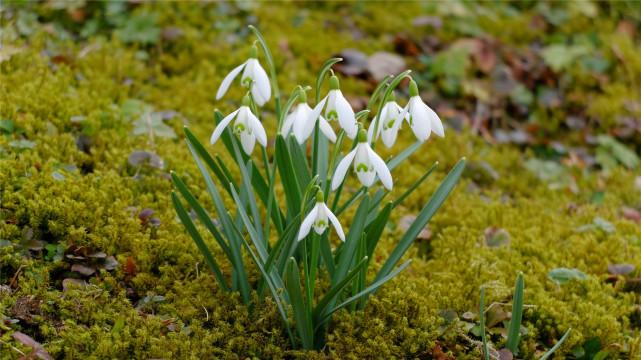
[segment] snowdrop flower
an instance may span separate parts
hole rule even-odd
[[[282,131],[284,136],[287,136],[292,130],[299,144],[301,144],[307,140],[313,132],[317,120],[319,123],[319,128],[324,135],[332,142],[336,142],[336,136],[332,128],[323,116],[318,115],[314,118],[311,116],[313,111],[307,103],[307,99],[305,91],[301,89],[299,93],[299,102],[294,109],[285,119]]]
[[[329,225],[328,219],[331,222],[337,234],[342,241],[345,241],[345,236],[341,226],[337,218],[327,206],[324,202],[324,196],[322,191],[318,191],[316,197],[316,204],[303,221],[298,235],[298,241],[304,239],[309,233],[312,227],[317,234],[322,235]]]
[[[374,183],[377,175],[387,190],[391,190],[393,185],[391,174],[386,164],[379,155],[374,152],[367,140],[367,135],[365,131],[361,129],[358,134],[358,143],[355,148],[343,158],[337,167],[332,180],[332,190],[336,190],[343,181],[350,164],[353,162],[355,172],[359,180],[364,186],[369,187]]]
[[[408,122],[418,140],[423,141],[428,139],[432,131],[441,137],[444,137],[444,129],[441,121],[437,114],[428,106],[423,102],[419,95],[417,86],[415,81],[411,79],[409,87],[410,100],[405,108],[409,114]]]
[[[258,106],[262,106],[270,99],[271,93],[270,83],[267,74],[260,64],[257,59],[257,49],[256,45],[253,45],[250,53],[250,57],[247,61],[233,69],[223,80],[216,94],[216,101],[222,98],[228,90],[232,82],[242,70],[241,83],[242,85],[250,89],[253,99]]]
[[[393,91],[380,112],[380,117],[372,122],[368,130],[368,141],[372,142],[381,135],[382,140],[386,147],[391,148],[395,142],[397,137],[398,131],[401,127],[403,117],[408,118],[406,110],[399,106],[395,100],[394,93]],[[376,126],[376,134],[374,134],[374,126]]]
[[[245,95],[242,105],[240,108],[228,115],[218,124],[211,136],[210,143],[213,144],[218,140],[222,133],[231,121],[235,119],[232,132],[239,137],[242,147],[246,154],[250,155],[255,145],[256,139],[264,148],[267,144],[267,140],[266,133],[261,123],[255,115],[251,111],[249,107],[250,101],[249,96]]]
[[[339,87],[339,81],[337,77],[333,75],[330,78],[330,90],[327,96],[320,101],[313,110],[312,118],[317,118],[321,113],[324,106],[325,108],[324,117],[329,121],[337,120],[339,124],[349,138],[353,139],[356,137],[358,130],[354,112],[349,103],[343,95]]]

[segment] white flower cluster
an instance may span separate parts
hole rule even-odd
[[[393,186],[392,176],[384,160],[370,146],[380,137],[387,148],[393,147],[403,122],[407,121],[418,141],[426,141],[433,132],[440,137],[444,137],[444,129],[439,116],[421,100],[415,80],[410,80],[409,89],[410,98],[405,108],[398,105],[392,92],[376,118],[372,122],[367,132],[359,128],[354,111],[340,90],[338,78],[333,74],[330,78],[330,91],[313,109],[307,103],[307,98],[303,89],[299,91],[298,103],[285,118],[281,131],[283,136],[293,135],[300,145],[309,139],[317,123],[320,131],[329,141],[335,142],[337,137],[330,123],[336,122],[348,138],[358,140],[356,146],[338,164],[331,180],[331,190],[336,190],[342,183],[351,164],[358,179],[366,187],[372,186],[378,177],[385,188],[391,190]],[[223,118],[212,134],[210,141],[213,145],[220,137],[225,128],[234,120],[232,132],[239,138],[242,148],[250,156],[257,140],[262,147],[267,147],[267,138],[265,130],[258,118],[251,110],[251,102],[261,107],[271,98],[271,88],[269,78],[257,59],[257,48],[253,46],[249,59],[232,70],[223,80],[217,92],[216,99],[222,98],[234,80],[242,71],[241,84],[249,89],[242,102],[241,107]],[[331,222],[340,238],[344,241],[345,237],[339,221],[324,202],[322,191],[317,193],[317,203],[303,221],[299,233],[298,240],[305,238],[313,227],[316,233],[322,234]]]

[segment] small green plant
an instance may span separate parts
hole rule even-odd
[[[432,132],[444,137],[444,130],[439,117],[419,98],[417,85],[409,76],[409,71],[385,79],[374,92],[366,110],[355,113],[341,92],[338,79],[330,68],[342,59],[332,58],[323,65],[316,82],[316,107],[307,105],[307,87],[297,86],[288,100],[282,107],[272,56],[259,31],[250,25],[265,55],[270,76],[257,60],[258,46],[252,46],[249,60],[232,70],[222,83],[217,93],[218,100],[223,96],[239,74],[240,83],[248,89],[239,109],[226,116],[215,111],[216,127],[209,142],[215,144],[220,140],[233,159],[242,179],[236,181],[230,168],[219,156],[212,156],[191,131],[185,127],[187,145],[205,182],[218,216],[216,222],[177,173],[171,173],[177,192],[172,193],[173,204],[181,221],[204,256],[220,287],[226,291],[238,291],[246,304],[251,305],[251,291],[256,291],[260,299],[269,291],[277,307],[293,347],[310,349],[323,347],[328,326],[333,314],[340,309],[357,310],[365,307],[369,296],[408,266],[411,260],[398,265],[403,256],[455,186],[465,167],[465,159],[459,160],[398,242],[372,280],[368,282],[368,270],[374,252],[391,214],[433,171],[437,164],[428,169],[418,181],[392,201],[384,201],[393,187],[392,171],[417,150]],[[403,122],[407,122],[418,141],[386,162],[375,151],[376,140],[381,136],[386,146],[391,147]],[[274,149],[268,149],[267,135],[258,116],[258,106],[263,106],[273,97],[278,132]],[[184,200],[217,243],[231,267],[231,274],[225,274],[191,217]],[[393,92],[406,77],[410,79],[410,99],[405,109],[398,106],[393,98]],[[344,185],[350,166],[362,185],[343,200]],[[251,281],[241,255],[248,253],[262,276],[256,281]],[[348,231],[344,233],[339,219],[350,207],[357,207]],[[376,104],[378,109],[368,131],[362,125]],[[340,240],[334,249],[327,230],[331,225]],[[321,86],[329,74],[329,91],[325,99],[320,97]],[[224,192],[235,202],[235,212],[228,210],[223,199]],[[353,141],[350,151],[343,157],[340,153],[347,138]],[[257,162],[252,156],[257,141],[261,154]],[[374,189],[378,178],[384,187]],[[338,136],[331,123],[338,123]],[[277,196],[277,189],[285,192],[283,197]],[[336,144],[330,153],[329,142]],[[306,150],[309,142],[312,154]]]
[[[512,306],[512,315],[508,326],[507,339],[504,350],[508,351],[513,355],[517,355],[519,345],[521,338],[521,327],[524,304],[524,281],[523,274],[519,273],[516,280],[515,289]],[[486,334],[485,325],[485,289],[483,286],[480,291],[480,297],[479,314],[481,335],[483,350],[483,356],[485,360],[490,360],[490,355],[489,346]],[[568,329],[555,345],[546,352],[538,359],[546,360],[560,347],[570,334],[571,329]]]

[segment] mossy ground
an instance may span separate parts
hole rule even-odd
[[[214,94],[224,74],[245,58],[251,38],[243,25],[256,22],[275,53],[281,90],[288,95],[297,83],[313,85],[316,71],[325,59],[348,47],[370,54],[379,50],[394,51],[390,34],[424,34],[434,29],[411,26],[413,17],[438,14],[445,23],[434,35],[446,44],[479,30],[510,48],[517,49],[533,42],[543,31],[530,25],[543,11],[532,4],[510,9],[505,5],[478,5],[474,25],[462,30],[463,13],[473,11],[459,3],[440,3],[440,8],[418,3],[391,4],[358,2],[349,4],[262,5],[174,3],[132,6],[131,17],[152,14],[151,27],[127,32],[113,23],[83,39],[81,26],[71,6],[58,10],[52,3],[18,5],[3,15],[0,86],[0,118],[12,121],[16,129],[1,138],[0,183],[0,315],[0,358],[13,359],[31,350],[11,337],[16,330],[33,337],[55,358],[409,358],[480,358],[479,337],[474,335],[480,286],[487,286],[487,303],[510,303],[516,274],[522,270],[526,279],[524,327],[528,328],[520,347],[520,357],[533,359],[571,327],[573,332],[557,354],[558,358],[578,358],[578,348],[596,340],[611,358],[641,358],[639,293],[624,281],[608,282],[608,265],[626,263],[641,267],[641,226],[620,214],[620,208],[641,206],[640,175],[619,165],[604,171],[571,163],[564,165],[561,189],[554,188],[524,166],[541,148],[524,149],[510,144],[490,145],[467,128],[430,140],[394,175],[396,193],[413,183],[437,160],[440,168],[394,215],[377,252],[374,267],[380,266],[389,248],[399,237],[402,216],[416,214],[454,163],[465,155],[470,165],[461,182],[430,224],[431,240],[419,240],[407,256],[414,259],[410,268],[376,294],[364,313],[338,312],[330,329],[326,348],[321,352],[292,351],[274,305],[268,300],[248,310],[236,296],[220,292],[191,239],[177,220],[169,198],[172,187],[167,170],[174,170],[186,179],[200,200],[208,201],[197,170],[184,143],[181,128],[187,124],[204,142],[214,128],[213,109],[231,111],[241,91],[233,88],[223,101],[214,102]],[[581,140],[577,133],[559,124],[578,105],[599,134],[616,130],[621,116],[639,116],[639,109],[625,105],[625,99],[638,98],[641,60],[639,43],[615,30],[628,8],[595,5],[585,8],[576,5],[560,6],[571,18],[547,31],[548,36],[596,36],[598,45],[592,50],[611,62],[606,83],[575,67],[565,72],[567,101],[551,111],[534,105],[528,121],[538,124],[544,137],[551,136],[573,145]],[[130,100],[140,100],[156,109],[178,111],[166,123],[178,134],[176,138],[132,134],[140,104]],[[85,262],[98,252],[115,257],[119,265],[113,271],[99,265],[95,274],[84,276],[70,270],[72,265]],[[559,267],[580,269],[588,278],[559,285],[548,279],[548,271]],[[127,159],[136,150],[155,152],[164,162],[162,169],[131,165]],[[485,232],[493,226],[509,233],[509,243],[496,247],[487,246]],[[367,95],[368,83],[344,76],[341,84],[346,94]],[[93,20],[105,15],[108,6],[90,4],[85,15]],[[438,99],[455,106],[472,102],[470,94],[461,93],[459,98]],[[273,133],[273,109],[267,106],[262,115],[269,133]],[[143,209],[153,209],[158,226],[139,214]],[[398,149],[412,143],[410,133],[404,128]],[[85,279],[87,286],[69,286],[68,278]],[[428,86],[430,97],[437,97],[442,85]],[[502,345],[500,321],[492,340]],[[615,229],[590,223],[604,219]],[[130,37],[148,31],[150,39]],[[168,29],[179,29],[179,36],[172,38]],[[638,134],[627,143],[638,147]],[[218,144],[210,151],[223,153]]]

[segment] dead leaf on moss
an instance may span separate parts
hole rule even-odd
[[[486,245],[491,248],[495,248],[509,245],[510,241],[510,236],[507,230],[493,226],[492,226],[485,229],[484,233]]]
[[[505,348],[498,351],[499,359],[500,360],[511,360],[513,359],[513,355],[511,351],[509,349],[505,349]]]
[[[608,266],[608,272],[613,275],[627,275],[631,273],[635,270],[635,266],[631,264],[611,264],[609,265]]]
[[[93,275],[96,271],[96,269],[94,268],[79,264],[76,264],[72,265],[71,270],[72,272],[76,272],[80,274],[85,276],[89,276]]]
[[[404,215],[399,221],[399,228],[403,231],[407,231],[412,224],[415,220],[417,216],[411,215]],[[427,226],[418,234],[417,239],[426,240],[430,240],[432,237],[432,232]]]
[[[18,331],[12,334],[12,337],[17,341],[26,346],[31,347],[33,352],[29,356],[35,356],[40,359],[47,360],[54,360],[43,347],[41,344],[28,335]]]
[[[621,208],[621,210],[622,216],[627,219],[636,222],[641,222],[641,211],[631,207],[625,207],[625,206]]]
[[[88,284],[83,280],[72,278],[67,278],[62,281],[62,283],[63,291],[67,291],[71,289],[71,288],[78,287],[83,288],[87,286]]]
[[[405,61],[401,56],[387,52],[376,52],[367,59],[367,69],[372,76],[377,81],[381,81],[389,75],[394,75],[400,73],[406,69],[406,65]]]

